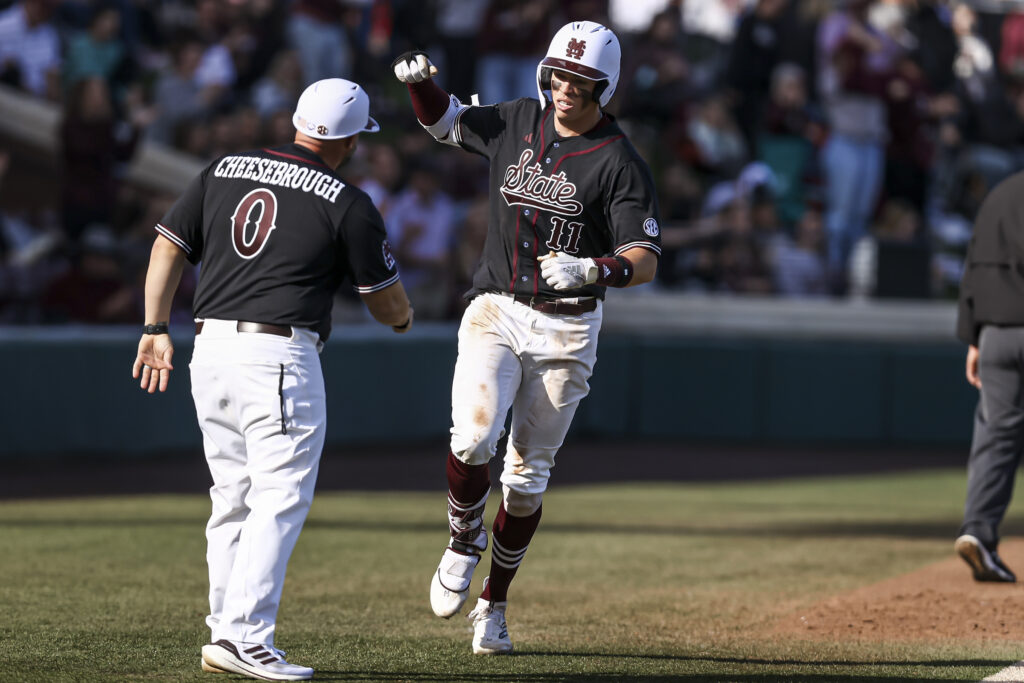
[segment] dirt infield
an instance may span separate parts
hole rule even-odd
[[[985,642],[1024,641],[1024,588],[1019,584],[979,583],[972,580],[968,566],[953,554],[950,542],[950,559],[913,572],[835,596],[785,617],[773,625],[774,635],[814,640],[912,641],[961,640],[967,638]],[[1000,546],[1000,554],[1010,567],[1024,567],[1024,539],[1006,539]]]

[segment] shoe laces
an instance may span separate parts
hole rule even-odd
[[[495,607],[495,603],[490,602],[478,607],[473,610],[467,615],[467,619],[471,620],[474,624],[486,619],[492,615],[496,615],[501,618],[504,618],[503,609]]]

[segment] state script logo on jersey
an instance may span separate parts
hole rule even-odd
[[[572,59],[578,60],[582,58],[586,48],[586,40],[580,41],[575,38],[571,38],[568,43],[566,51],[566,56]]]
[[[582,204],[574,199],[577,190],[576,185],[566,179],[564,171],[554,175],[545,175],[539,163],[530,164],[534,154],[530,148],[522,152],[517,164],[507,166],[500,191],[508,206],[520,205],[543,210],[548,210],[567,215],[579,215],[582,211]]]

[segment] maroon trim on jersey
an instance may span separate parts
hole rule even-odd
[[[531,225],[534,235],[533,258],[535,264],[533,276],[533,294],[536,296],[539,290],[538,274],[539,268],[537,267],[538,245],[540,241],[540,236],[537,231],[536,226],[540,211],[535,211],[533,220]]]
[[[329,166],[321,161],[309,159],[299,156],[276,151],[264,148],[264,152],[266,153],[299,161],[309,164],[323,167],[333,171]]]
[[[552,104],[545,108],[541,123],[540,124],[540,149],[543,150],[545,149],[545,127],[546,121],[551,112],[553,111],[554,105]]]
[[[625,137],[625,134],[620,134],[588,149],[567,154],[560,158],[551,172],[553,174],[557,172],[558,168],[563,161],[568,158],[583,155],[597,150],[617,140]]]
[[[191,254],[191,247],[175,232],[163,224],[157,223],[154,229],[160,234],[180,248],[187,254]]]
[[[519,227],[521,214],[521,210],[517,210],[516,217],[516,229],[513,253],[512,272],[509,291],[513,293],[515,292],[515,285],[517,274],[518,253],[519,243]]]

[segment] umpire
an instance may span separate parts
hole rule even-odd
[[[172,366],[173,347],[167,321],[185,261],[202,263],[193,305],[196,322],[195,348],[191,364],[192,391],[212,480],[212,512],[207,527],[211,642],[202,648],[201,669],[214,673],[229,672],[264,680],[304,680],[313,677],[313,668],[290,664],[273,644],[286,567],[311,504],[324,438],[326,415],[324,382],[318,354],[329,334],[333,295],[347,275],[376,320],[402,333],[411,328],[412,312],[387,241],[383,221],[367,195],[338,176],[335,170],[353,155],[359,135],[380,130],[369,114],[369,98],[359,85],[339,78],[313,83],[301,95],[292,120],[297,130],[293,144],[223,157],[214,161],[194,179],[157,226],[145,287],[145,326],[132,372],[147,392],[165,391]]]
[[[1024,201],[1024,173],[1017,173],[996,186],[982,204],[975,222],[960,289],[957,329],[957,336],[969,345],[966,360],[966,380],[980,390],[968,468],[968,485],[963,523],[954,549],[970,566],[976,581],[1015,582],[1015,575],[1001,560],[996,550],[999,540],[998,528],[1010,503],[1016,473],[1024,444]]]

